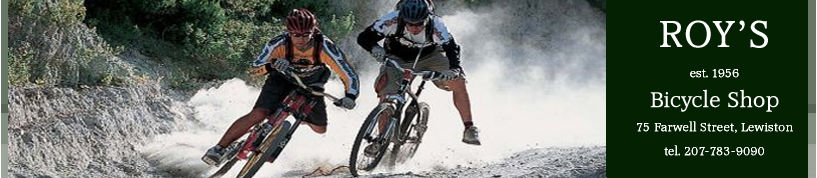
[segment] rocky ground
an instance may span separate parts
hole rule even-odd
[[[555,178],[564,177],[597,178],[602,178],[606,177],[606,147],[600,146],[598,147],[568,147],[531,149],[517,153],[496,163],[489,163],[485,165],[472,167],[468,166],[457,166],[453,168],[438,168],[438,170],[417,172],[407,172],[395,171],[392,173],[384,173],[365,175],[359,177],[475,177],[535,177],[539,178],[546,177],[551,177]],[[334,172],[327,170],[323,172],[315,172],[311,170],[291,171],[284,176],[298,177],[349,177],[348,170],[343,169],[339,169]],[[328,176],[322,176],[321,173],[332,174]]]

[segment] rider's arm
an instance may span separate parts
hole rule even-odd
[[[286,34],[281,34],[283,35],[276,36],[265,45],[261,52],[258,56],[254,61],[252,65],[253,67],[250,71],[252,75],[257,76],[268,74],[270,71],[268,68],[268,63],[272,62],[272,60],[280,58],[285,58],[285,53],[286,51],[284,47],[284,43],[286,42]]]
[[[348,61],[345,55],[340,49],[335,46],[333,42],[327,38],[324,38],[324,43],[320,46],[322,47],[320,59],[336,74],[337,74],[345,86],[346,96],[353,99],[356,99],[359,93],[359,79],[353,68]]]
[[[449,42],[442,45],[443,49],[446,53],[446,55],[449,61],[449,68],[452,69],[462,69],[460,65],[461,60],[460,59],[460,47],[455,41],[453,37],[452,36]]]
[[[393,11],[386,14],[377,19],[373,24],[368,27],[362,32],[358,36],[357,42],[361,47],[370,52],[373,47],[380,41],[386,37],[395,33],[396,33],[398,17],[399,11]]]
[[[439,44],[441,44],[443,49],[444,50],[449,61],[449,69],[462,69],[460,65],[461,60],[460,57],[460,46],[457,44],[452,35],[448,30],[445,24],[442,19],[437,16],[432,16],[434,24],[434,32],[433,40]]]
[[[384,36],[373,29],[373,25],[368,27],[362,32],[358,35],[357,42],[359,45],[367,51],[371,52],[371,50],[376,44],[384,38]]]

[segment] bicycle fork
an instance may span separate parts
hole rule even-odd
[[[399,122],[393,114],[391,114],[385,123],[386,123],[385,128],[380,129],[381,124],[369,124],[367,131],[364,138],[370,143],[375,143],[379,145],[382,145],[389,142],[394,134],[393,132],[399,130],[394,127]],[[372,134],[376,129],[380,132],[377,136],[372,137]],[[379,118],[374,118],[373,122],[381,123]],[[388,107],[395,108],[392,110],[396,110],[395,106],[393,105]]]
[[[275,139],[278,137],[285,136],[277,145],[270,145],[275,149],[271,149],[274,151],[270,157],[265,161],[272,163],[282,151],[288,144],[296,130],[305,118],[309,115],[304,113],[310,113],[313,108],[315,104],[314,102],[309,102],[305,105],[302,104],[306,102],[304,99],[306,98],[300,98],[295,101],[296,105],[289,107],[283,108],[284,112],[289,113],[288,115],[291,115],[296,118],[290,129],[286,133],[280,133],[274,137],[267,137],[267,139]],[[277,124],[283,123],[286,117],[281,117]],[[300,108],[293,106],[301,106]],[[295,107],[297,109],[291,109]],[[281,136],[280,134],[285,134]]]
[[[272,163],[277,157],[277,156],[281,154],[282,150],[284,149],[291,139],[292,136],[297,129],[300,124],[301,124],[302,120],[300,119],[296,119],[295,123],[293,125],[290,130],[286,133],[281,133],[285,136],[277,145],[273,145],[271,146],[276,147],[270,158],[266,161]],[[276,139],[274,138],[267,138],[270,139]]]

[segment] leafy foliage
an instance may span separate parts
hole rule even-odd
[[[131,72],[122,65],[109,62],[119,50],[110,46],[102,39],[94,35],[95,31],[84,26],[81,20],[85,18],[85,8],[81,0],[63,0],[59,1],[37,0],[11,0],[9,4],[9,78],[10,84],[14,86],[33,84],[52,86],[106,85],[121,84],[119,79],[127,78]]]
[[[103,36],[118,45],[130,45],[157,59],[161,62],[177,68],[173,74],[182,76],[168,76],[173,86],[184,87],[185,83],[246,76],[246,70],[266,41],[282,32],[285,28],[279,19],[284,17],[293,8],[307,8],[316,13],[323,24],[324,31],[332,35],[345,35],[350,32],[354,22],[354,17],[350,12],[346,15],[337,15],[327,0],[294,1],[262,0],[225,0],[221,1],[203,0],[169,0],[147,1],[115,0],[89,0],[85,2],[89,14],[85,21],[88,25],[98,27]]]
[[[285,29],[280,20],[293,8],[307,8],[318,15],[323,32],[330,36],[342,36],[349,33],[355,22],[353,14],[333,7],[330,0],[219,0],[153,0],[149,1],[123,0],[11,0],[9,4],[10,24],[10,83],[14,86],[31,84],[73,86],[84,85],[128,85],[134,74],[126,66],[111,61],[125,49],[137,51],[167,68],[164,79],[171,86],[184,89],[193,88],[196,82],[246,76],[246,70],[265,42]]]

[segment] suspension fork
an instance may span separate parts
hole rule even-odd
[[[422,92],[424,88],[426,81],[422,80],[418,88],[416,93],[411,91],[410,88],[407,88],[406,93],[410,96],[411,100],[407,105],[401,106],[400,111],[405,111],[399,113],[402,115],[397,115],[396,117],[398,121],[395,125],[399,128],[395,131],[396,138],[398,138],[394,140],[399,144],[403,144],[405,141],[402,135],[409,130],[404,130],[402,124],[409,123],[413,121],[413,117],[403,117],[403,113],[408,110],[414,108],[418,109],[417,113],[413,114],[419,114],[419,108],[418,97]]]
[[[285,137],[280,144],[275,146],[280,148],[272,155],[278,155],[288,143],[292,136],[299,127],[304,119],[310,116],[314,107],[318,103],[312,98],[307,98],[307,96],[297,96],[293,102],[296,105],[289,105],[283,109],[292,114],[295,119],[294,123],[290,130],[286,133]],[[278,120],[276,124],[281,124],[286,117],[283,117]],[[291,109],[295,107],[297,109]]]
[[[408,105],[408,108],[416,107],[419,108],[418,98],[422,92],[424,88],[426,81],[423,80],[420,84],[418,88],[416,93],[411,92],[410,90],[406,92],[410,96],[411,100]],[[402,122],[411,122],[410,118],[404,118],[404,121]]]
[[[294,100],[296,105],[291,107],[286,107],[282,109],[286,111],[292,115],[295,119],[294,123],[293,123],[291,128],[285,133],[278,133],[283,135],[285,137],[278,145],[271,145],[274,147],[278,147],[272,155],[273,157],[277,157],[291,140],[292,136],[305,118],[308,117],[316,103],[314,100],[309,100],[304,96],[300,96]],[[286,116],[279,118],[276,122],[276,124],[282,124]],[[293,111],[292,107],[298,108]],[[271,137],[266,138],[269,139],[276,139]],[[305,105],[304,102],[308,102]],[[277,137],[282,135],[276,135]]]
[[[401,124],[402,112],[399,112],[403,110],[405,105],[402,103],[398,104],[397,105],[395,111],[389,119],[392,120],[392,124],[389,125],[387,130],[393,130],[392,132],[391,138],[397,138],[392,140],[398,143],[403,141],[400,136],[401,134],[402,136],[401,129],[399,129],[399,128]],[[397,126],[397,129],[393,128]]]
[[[385,124],[387,124],[383,127],[382,127],[381,121],[379,117],[371,122],[376,122],[379,124],[370,124],[368,130],[370,131],[365,135],[369,135],[365,138],[370,141],[378,141],[379,143],[378,137],[370,137],[371,131],[376,129],[382,134],[387,134],[387,137],[381,137],[385,140],[381,140],[379,141],[390,142],[397,141],[391,138],[395,138],[395,135],[398,135],[400,129],[394,129],[394,126],[399,126],[400,122],[400,117],[403,106],[406,101],[400,101],[400,99],[396,99],[391,97],[387,97],[381,104],[388,103],[393,109],[392,113],[387,116]],[[377,125],[377,127],[374,126]]]
[[[300,103],[302,104],[297,107],[300,108],[298,113],[292,116],[296,117],[295,118],[293,125],[290,130],[287,134],[286,137],[280,146],[282,148],[286,145],[291,138],[291,137],[297,129],[301,124],[303,120],[310,116],[315,105],[317,104],[315,100],[310,98],[305,98],[305,96],[301,96],[304,101],[302,102],[307,102],[306,104]]]
[[[306,98],[303,96],[298,96],[294,91],[287,95],[286,95],[282,102],[280,107],[272,114],[268,116],[266,122],[257,125],[252,133],[243,147],[242,150],[248,151],[255,150],[260,143],[272,133],[276,126],[280,125],[285,119],[291,115],[297,118],[301,115],[301,106],[303,106]],[[246,158],[246,153],[242,153],[239,157]],[[297,126],[293,126],[291,130],[294,131]],[[295,121],[299,123],[300,119]],[[309,106],[308,110],[312,110]]]
[[[291,128],[287,133],[278,133],[281,134],[286,134],[284,139],[277,145],[271,145],[273,146],[279,148],[274,150],[276,151],[271,155],[277,157],[283,150],[286,145],[288,145],[289,141],[290,141],[292,136],[295,132],[301,123],[302,121],[302,119],[297,119],[297,117]],[[274,138],[267,138],[270,139],[276,139]]]

